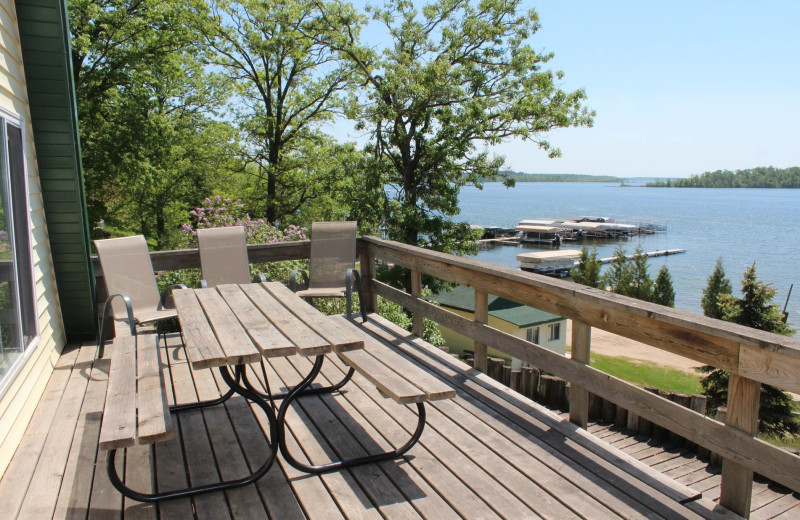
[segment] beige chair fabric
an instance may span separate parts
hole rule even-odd
[[[100,344],[102,349],[104,337],[105,322],[110,304],[114,319],[129,321],[132,336],[137,334],[136,327],[149,322],[158,322],[178,316],[174,309],[163,309],[162,297],[159,293],[147,245],[143,235],[134,236],[94,241],[102,270],[108,297],[101,317]]]
[[[290,286],[298,296],[306,298],[316,298],[345,297],[347,301],[348,316],[351,311],[352,301],[351,292],[355,284],[361,300],[360,278],[355,268],[357,234],[357,222],[353,221],[343,222],[313,222],[311,228],[311,237],[309,271],[306,279],[307,283],[305,289],[299,289],[296,282],[297,272],[292,273]]]
[[[228,227],[197,229],[197,236],[204,286],[214,286],[227,283],[247,283],[251,281],[244,226],[239,226]]]

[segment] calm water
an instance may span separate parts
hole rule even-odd
[[[635,237],[621,241],[588,241],[587,244],[597,244],[599,257],[612,256],[617,245],[621,245],[631,254],[640,242],[646,252],[661,249],[686,249],[686,254],[650,258],[650,274],[653,279],[662,265],[667,265],[673,278],[677,308],[702,314],[700,300],[717,258],[722,257],[724,267],[736,293],[745,268],[755,261],[759,279],[773,285],[777,292],[774,302],[783,308],[790,285],[795,284],[788,306],[789,321],[796,329],[800,326],[800,190],[764,189],[707,189],[626,187],[596,183],[520,183],[510,190],[497,183],[487,183],[482,191],[471,187],[463,187],[460,198],[461,215],[456,219],[479,225],[513,227],[522,219],[585,215],[606,216],[622,221],[647,221],[667,225],[667,232]],[[479,252],[477,259],[517,268],[516,255],[522,252],[550,248],[539,246],[496,246]],[[565,242],[562,248],[581,248],[580,244]]]

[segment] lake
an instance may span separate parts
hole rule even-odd
[[[722,257],[723,265],[737,296],[743,271],[755,261],[759,280],[772,284],[777,291],[774,301],[783,310],[790,284],[795,284],[788,306],[790,325],[800,330],[800,235],[795,227],[800,225],[800,190],[768,189],[650,188],[599,183],[518,183],[515,188],[507,189],[500,183],[486,183],[482,191],[470,186],[462,189],[460,197],[461,214],[454,219],[486,226],[514,227],[520,220],[584,215],[603,216],[626,222],[651,222],[666,225],[668,231],[621,240],[596,240],[583,243],[597,246],[599,257],[612,256],[618,244],[632,254],[639,243],[646,252],[661,249],[686,249],[685,254],[651,258],[649,273],[654,280],[661,265],[667,265],[672,276],[677,308],[702,314],[700,302],[703,290],[718,258]],[[549,250],[551,246],[496,246],[481,250],[475,257],[479,260],[517,268],[516,254],[526,251]],[[561,248],[581,248],[580,243],[565,242]]]

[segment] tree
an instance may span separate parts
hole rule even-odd
[[[450,218],[458,213],[458,193],[463,185],[497,177],[504,159],[491,155],[485,147],[513,137],[533,142],[554,157],[560,154],[542,136],[554,128],[591,125],[593,113],[583,108],[584,90],[566,92],[557,87],[563,73],[543,69],[553,54],[535,52],[529,41],[540,25],[535,11],[520,13],[520,0],[486,0],[475,6],[467,0],[437,0],[418,11],[412,1],[388,0],[383,8],[370,8],[373,20],[384,27],[390,43],[381,49],[368,48],[359,43],[357,31],[360,22],[346,5],[326,5],[327,30],[317,37],[352,65],[362,89],[348,114],[356,121],[356,128],[367,132],[372,163],[366,172],[376,178],[370,184],[377,187],[375,195],[384,198],[383,212],[390,238],[446,252],[464,252],[473,248],[468,225],[453,223]]]
[[[320,17],[328,7],[326,3],[309,0],[295,0],[280,2],[264,2],[257,0],[209,0],[213,16],[210,23],[199,17],[200,30],[205,36],[208,62],[225,73],[238,89],[237,103],[233,113],[238,123],[244,145],[242,152],[247,167],[245,171],[254,178],[251,206],[271,224],[294,214],[310,202],[326,194],[324,187],[331,184],[319,181],[325,173],[341,179],[343,172],[324,168],[332,160],[328,152],[336,150],[332,139],[321,131],[321,125],[330,123],[344,105],[342,94],[352,87],[354,76],[347,62],[339,61],[334,52],[320,41],[331,37],[325,32],[340,31],[340,26],[321,24]],[[355,17],[347,29],[357,35],[361,18]]]
[[[648,273],[648,258],[640,243],[636,248],[634,256],[630,265],[630,283],[626,291],[619,293],[645,301],[651,301],[653,290],[653,283]]]
[[[625,250],[619,245],[615,250],[614,257],[609,268],[602,278],[602,284],[614,293],[626,295],[631,287],[633,278],[633,274],[627,258]]]
[[[225,95],[218,84],[200,67],[196,51],[197,35],[190,30],[184,5],[174,0],[69,0],[72,59],[80,124],[82,155],[90,220],[95,223],[103,219],[109,224],[144,233],[157,240],[160,248],[172,246],[178,232],[182,214],[200,201],[215,177],[211,172],[222,172],[228,167],[224,146],[231,138],[222,122],[212,120],[212,112]]]
[[[795,330],[782,321],[781,313],[777,304],[771,302],[777,291],[769,285],[757,279],[755,262],[745,272],[741,283],[742,297],[736,298],[729,294],[722,293],[720,307],[722,311],[721,319],[766,331],[789,336],[794,334]],[[791,396],[777,388],[767,385],[762,385],[759,415],[759,432],[780,437],[800,434],[800,425],[794,417]],[[703,366],[700,370],[706,374],[701,381],[705,393],[708,397],[709,410],[713,410],[727,404],[729,373],[711,366]]]
[[[674,308],[675,294],[670,273],[666,265],[665,265],[660,268],[653,289],[652,302]]]
[[[726,277],[722,262],[722,257],[717,259],[713,273],[709,276],[706,289],[704,289],[701,304],[705,315],[714,318],[721,319],[723,315],[723,311],[721,307],[721,298],[725,295],[731,295],[732,289],[730,280]]]
[[[571,269],[570,274],[574,282],[596,288],[600,287],[600,271],[601,265],[597,257],[597,249],[593,246],[591,254],[585,245],[581,250],[581,255],[575,268]]]

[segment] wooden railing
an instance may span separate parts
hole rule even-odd
[[[571,382],[570,403],[570,420],[585,428],[588,416],[588,392],[593,393],[721,455],[723,459],[721,504],[744,517],[749,516],[753,471],[757,472],[796,491],[800,491],[800,458],[756,438],[760,384],[765,383],[800,394],[800,340],[773,334],[543,276],[366,236],[358,241],[362,275],[367,288],[365,299],[370,310],[376,309],[377,295],[392,301],[412,311],[420,324],[423,316],[475,340],[475,367],[485,371],[487,345]],[[723,424],[589,366],[592,326],[731,372],[727,424]],[[486,325],[487,299],[489,293],[573,320],[572,359]],[[421,299],[420,275],[426,275],[474,288],[476,317],[470,320]],[[377,260],[411,269],[411,295],[374,280],[374,267]]]
[[[376,312],[378,295],[399,304],[413,313],[413,331],[421,336],[423,317],[458,331],[475,341],[475,368],[485,371],[487,345],[571,382],[569,420],[585,428],[588,419],[589,393],[591,392],[716,453],[723,457],[721,505],[745,517],[749,515],[753,472],[757,472],[796,491],[800,491],[800,458],[755,438],[761,382],[800,394],[800,341],[582,286],[574,283],[370,237],[362,237],[358,245],[366,309]],[[589,366],[591,327],[598,328],[731,372],[727,424],[723,424]],[[489,293],[573,320],[572,357],[568,358],[487,325]],[[474,288],[476,316],[472,321],[421,299],[422,274]],[[276,244],[247,246],[251,263],[309,258],[309,241]],[[151,256],[155,271],[200,267],[197,250],[154,252]],[[376,261],[403,266],[411,270],[411,294],[375,280]]]

